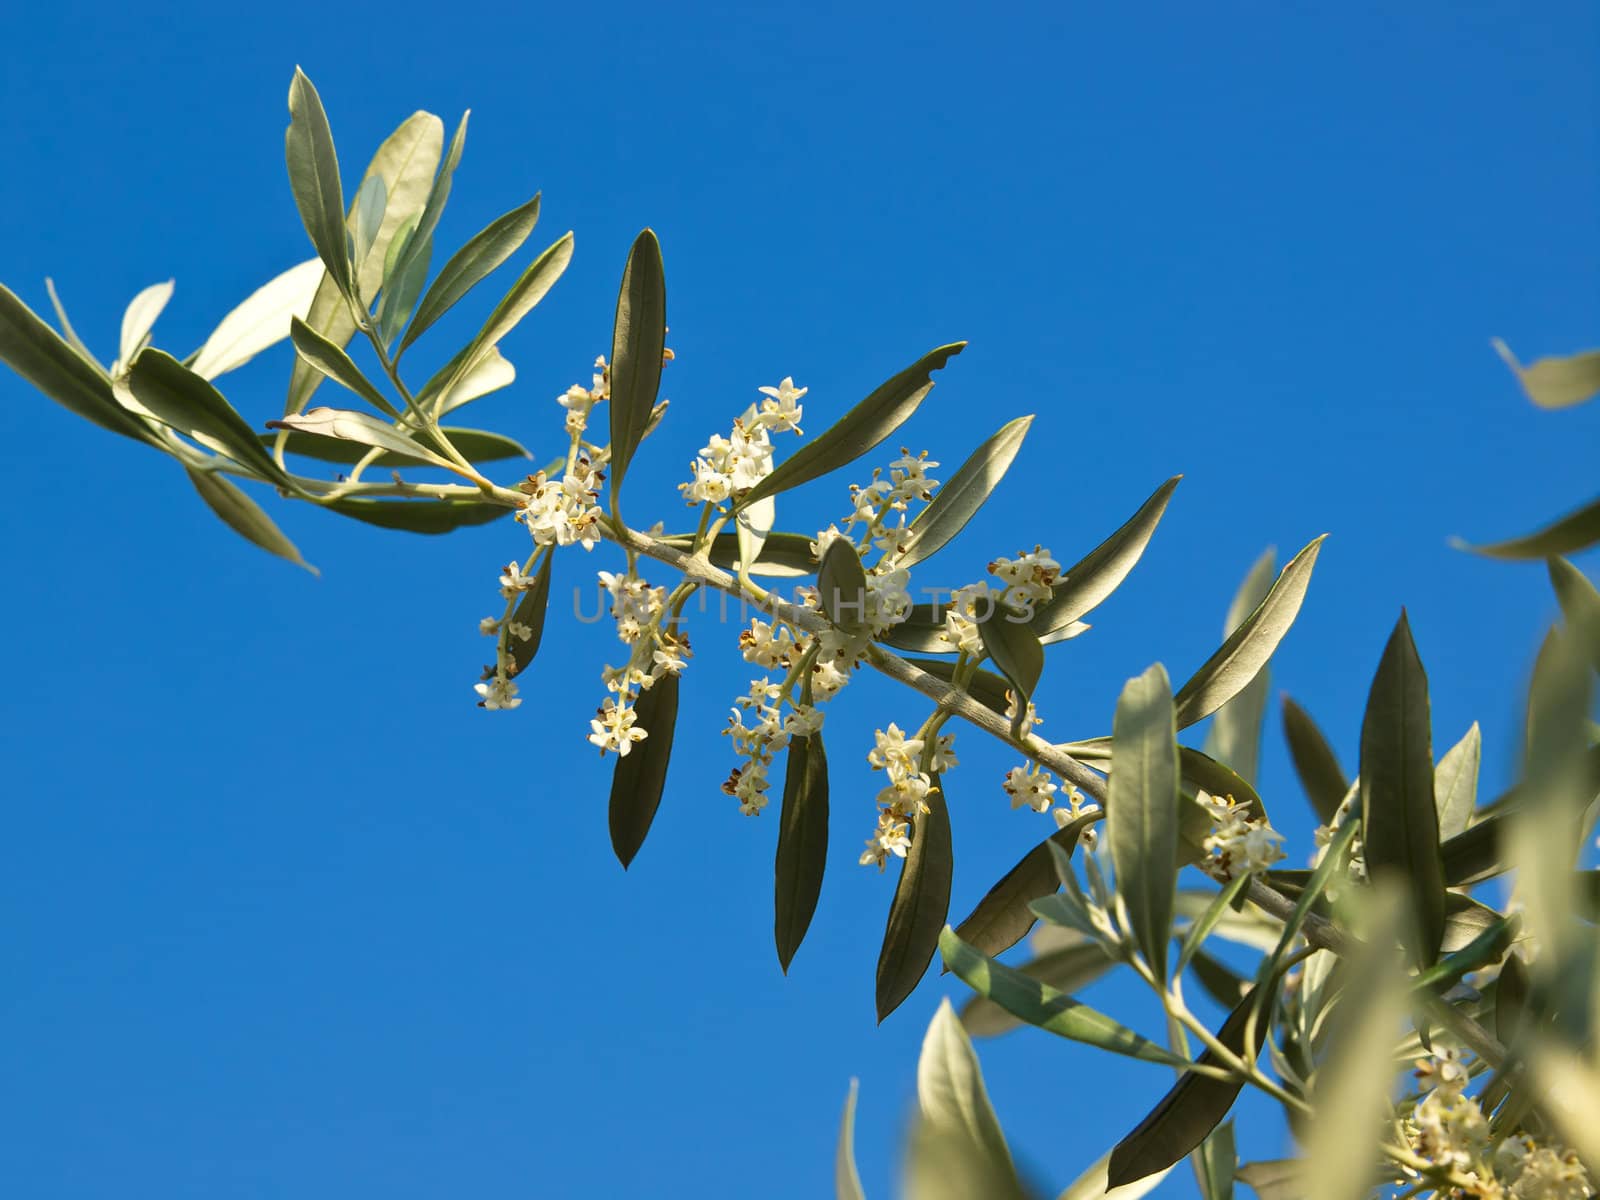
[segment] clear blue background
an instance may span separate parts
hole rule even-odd
[[[1588,4],[1124,5],[439,5],[148,8],[30,4],[11,13],[4,52],[0,277],[40,309],[52,274],[78,327],[109,360],[123,304],[147,283],[178,279],[157,343],[186,353],[245,292],[309,253],[282,171],[283,97],[296,62],[319,84],[350,172],[414,108],[475,117],[441,238],[452,245],[541,188],[545,215],[527,254],[574,227],[578,251],[566,279],[505,346],[519,383],[472,414],[548,453],[560,438],[555,397],[607,346],[617,275],[638,227],[660,231],[670,286],[672,416],[630,478],[630,518],[682,520],[672,487],[697,445],[785,373],[804,384],[811,431],[934,344],[971,339],[904,436],[950,467],[1006,417],[1039,414],[1005,490],[926,581],[974,579],[989,555],[1042,541],[1069,563],[1116,526],[1169,474],[1187,474],[1143,566],[1049,667],[1042,732],[1064,739],[1105,732],[1121,682],[1158,657],[1181,679],[1212,651],[1232,590],[1259,552],[1333,534],[1273,677],[1321,718],[1352,771],[1361,704],[1380,648],[1404,602],[1431,674],[1438,749],[1484,722],[1487,790],[1508,778],[1531,650],[1554,611],[1542,570],[1461,555],[1445,539],[1518,534],[1592,495],[1600,407],[1544,415],[1529,407],[1487,345],[1498,334],[1527,358],[1600,343],[1595,12]],[[611,635],[561,617],[515,714],[484,715],[471,704],[498,567],[527,546],[510,523],[435,541],[385,533],[282,503],[274,511],[323,575],[314,579],[228,535],[169,462],[85,425],[0,373],[6,572],[5,820],[0,867],[0,1190],[17,1197],[826,1196],[837,1113],[852,1074],[862,1078],[859,1153],[870,1195],[890,1196],[923,1026],[955,982],[933,978],[882,1028],[872,1018],[872,972],[893,880],[853,864],[872,819],[871,726],[920,721],[924,705],[872,681],[849,690],[830,721],[835,803],[830,873],[814,927],[786,980],[771,949],[772,817],[744,821],[716,787],[732,763],[717,728],[748,677],[726,630],[700,618],[667,801],[633,871],[611,859],[603,808],[610,770],[582,740]],[[1035,1033],[981,1046],[993,1096],[1021,1160],[1059,1188],[1137,1121],[1170,1077]],[[1009,760],[967,732],[951,792],[961,912],[1050,825],[1009,809],[997,783]],[[1303,857],[1310,827],[1272,717],[1262,790]],[[230,379],[230,397],[257,422],[278,414],[288,358],[280,351]],[[845,509],[845,478],[787,509],[805,531]],[[559,598],[616,558],[570,552],[558,563]],[[470,334],[488,295],[430,339],[434,359]],[[1240,1135],[1249,1157],[1283,1150],[1276,1125]]]

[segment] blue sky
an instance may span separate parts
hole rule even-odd
[[[547,454],[561,436],[554,398],[608,345],[616,282],[631,237],[649,223],[664,242],[670,296],[672,417],[630,472],[630,520],[682,518],[673,486],[695,448],[783,374],[804,385],[811,429],[934,345],[970,338],[903,438],[949,466],[1011,415],[1039,414],[1009,482],[928,581],[964,583],[993,555],[1042,542],[1072,562],[1174,473],[1187,475],[1142,567],[1046,669],[1043,732],[1063,740],[1106,732],[1121,683],[1158,658],[1180,679],[1213,650],[1232,591],[1258,553],[1330,533],[1303,615],[1274,663],[1274,680],[1318,716],[1352,771],[1362,702],[1385,637],[1405,603],[1433,684],[1436,747],[1483,722],[1486,790],[1508,779],[1531,652],[1555,610],[1541,570],[1460,555],[1446,539],[1517,534],[1591,496],[1600,407],[1543,415],[1526,404],[1487,345],[1498,334],[1527,358],[1600,343],[1595,11],[1588,4],[1220,5],[490,6],[27,8],[13,14],[5,57],[0,279],[41,310],[53,275],[79,330],[109,359],[124,303],[147,283],[178,280],[156,342],[185,353],[251,288],[309,254],[283,175],[284,93],[297,62],[319,85],[349,172],[413,109],[474,118],[441,238],[455,244],[540,189],[544,216],[527,253],[574,228],[577,254],[561,285],[505,346],[519,383],[471,415]],[[872,973],[893,879],[854,866],[875,792],[864,758],[873,724],[920,722],[923,706],[875,683],[849,689],[833,719],[834,841],[819,915],[786,980],[771,949],[772,818],[745,821],[716,787],[732,763],[717,728],[747,678],[726,630],[700,624],[667,797],[651,840],[626,875],[610,856],[604,809],[609,770],[582,740],[611,635],[561,620],[514,713],[485,715],[471,704],[498,567],[527,544],[509,523],[436,540],[384,533],[283,504],[276,511],[321,578],[265,556],[216,525],[171,463],[82,423],[1,374],[8,640],[6,836],[0,840],[0,1187],[33,1200],[104,1197],[827,1195],[836,1115],[852,1075],[863,1081],[857,1142],[870,1195],[889,1196],[924,1025],[954,981],[932,978],[881,1028],[872,1019]],[[979,1046],[1015,1151],[1040,1178],[1061,1187],[1139,1119],[1169,1079],[1036,1033]],[[955,907],[964,911],[1047,827],[999,791],[1008,759],[971,732],[948,784],[956,837]],[[1310,830],[1273,718],[1261,788],[1300,857]],[[230,399],[257,422],[278,414],[288,360],[282,351],[231,377]],[[790,505],[782,523],[812,531],[846,506],[844,474]],[[600,551],[557,563],[557,598],[617,561]],[[471,334],[486,296],[430,338],[437,357]],[[1277,1155],[1281,1134],[1267,1126],[1240,1135],[1247,1156]],[[1113,984],[1095,998],[1138,1004]]]

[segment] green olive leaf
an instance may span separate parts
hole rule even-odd
[[[953,866],[951,833],[947,806],[940,776],[934,773],[926,801],[929,811],[916,813],[912,844],[906,855],[889,914],[877,968],[876,989],[876,1011],[880,1023],[908,997],[920,981],[940,944],[940,932],[947,918]]]
[[[612,348],[610,414],[611,453],[610,488],[614,508],[625,473],[642,438],[657,400],[664,361],[667,322],[666,291],[660,245],[654,232],[647,228],[637,236],[626,262],[617,303]]]
[[[826,865],[829,815],[829,788],[827,762],[821,733],[791,739],[789,746],[775,862],[775,939],[780,964],[785,974],[804,937],[816,909]]]
[[[668,673],[640,695],[635,705],[637,727],[647,731],[647,738],[635,744],[629,754],[620,758],[614,771],[609,806],[609,823],[614,852],[625,869],[630,865],[645,840],[662,798],[672,748],[679,701],[679,675]]]
[[[1179,761],[1170,685],[1164,668],[1158,663],[1124,686],[1116,708],[1108,789],[1106,829],[1108,844],[1117,879],[1119,897],[1125,904],[1133,937],[1158,981],[1166,981],[1179,836]]]
[[[1009,422],[982,444],[937,492],[932,502],[913,520],[900,544],[897,564],[908,568],[932,556],[950,542],[981,508],[1004,477],[1021,446],[1033,419],[1030,415]]]

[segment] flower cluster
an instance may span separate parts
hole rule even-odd
[[[941,639],[953,649],[970,654],[981,654],[983,645],[978,629],[979,624],[992,618],[998,606],[1003,605],[1025,618],[1031,616],[1036,607],[1050,598],[1060,573],[1060,566],[1047,549],[1036,545],[1034,551],[1021,553],[1015,559],[998,558],[989,563],[988,571],[999,583],[980,581],[955,590],[945,611]]]
[[[687,503],[719,505],[748,490],[771,472],[773,448],[770,434],[786,432],[801,433],[798,423],[804,410],[797,402],[809,389],[794,387],[792,377],[787,377],[777,386],[758,389],[767,397],[757,406],[752,406],[736,419],[729,437],[713,435],[692,465],[693,479],[678,486]]]
[[[1003,789],[1010,798],[1013,811],[1025,805],[1040,814],[1050,809],[1058,788],[1050,773],[1036,764],[1031,763],[1011,768],[1004,778]]]
[[[597,578],[608,595],[619,639],[630,648],[628,660],[619,668],[607,664],[601,676],[610,694],[597,711],[587,740],[602,752],[615,751],[620,758],[628,753],[633,743],[647,737],[647,731],[636,725],[635,704],[639,695],[669,675],[680,675],[692,655],[687,634],[677,628],[675,615],[668,610],[669,595],[664,587],[654,587],[633,572],[622,575],[601,571]]]
[[[1063,829],[1081,817],[1101,811],[1097,804],[1086,805],[1084,795],[1076,786],[1068,785],[1064,797],[1065,803],[1057,805],[1051,812],[1058,829]],[[1091,823],[1083,828],[1078,839],[1079,844],[1091,851],[1097,843],[1097,831]]]
[[[1586,1200],[1595,1193],[1575,1152],[1539,1145],[1526,1135],[1512,1135],[1494,1145],[1489,1124],[1477,1098],[1465,1093],[1472,1077],[1458,1049],[1440,1046],[1431,1057],[1419,1060],[1416,1073],[1426,1095],[1417,1103],[1405,1127],[1413,1150],[1436,1166],[1450,1170],[1463,1184],[1456,1192],[1484,1200]]]
[[[1201,845],[1211,856],[1209,866],[1213,877],[1225,882],[1244,874],[1265,870],[1285,856],[1280,845],[1284,838],[1264,819],[1254,817],[1248,804],[1234,801],[1232,795],[1219,799],[1201,790],[1197,799],[1212,819],[1211,832]]]
[[[737,700],[724,733],[732,739],[736,753],[746,760],[733,770],[722,786],[724,792],[738,799],[740,813],[749,816],[758,815],[767,804],[768,772],[776,753],[785,748],[793,737],[808,737],[820,731],[824,717],[812,704],[803,701],[795,702],[787,684],[778,684],[764,677],[752,681],[748,693]],[[784,700],[790,700],[791,710],[785,717],[782,708]]]
[[[528,498],[515,518],[526,525],[536,544],[541,546],[580,543],[588,551],[600,540],[598,528],[602,513],[596,503],[605,474],[593,467],[588,456],[578,454],[560,480],[549,479],[543,471],[528,477],[519,488]]]
[[[577,440],[586,431],[589,415],[594,405],[608,399],[610,394],[610,372],[605,356],[597,356],[594,364],[595,370],[590,389],[574,384],[556,400],[567,411],[565,428],[571,438]]]
[[[875,730],[875,747],[866,755],[869,766],[886,773],[886,785],[879,793],[877,826],[859,860],[862,865],[875,865],[882,869],[890,855],[904,858],[910,846],[910,832],[918,812],[930,812],[927,797],[933,786],[933,775],[958,765],[953,750],[954,735],[936,735],[931,744],[923,737],[908,738],[896,724],[891,723],[886,730]]]

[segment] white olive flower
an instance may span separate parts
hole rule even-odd
[[[1058,789],[1049,772],[1035,765],[1014,767],[1007,772],[1003,786],[1010,799],[1013,810],[1025,805],[1036,812],[1043,813],[1051,807],[1054,796]]]
[[[518,688],[514,681],[497,676],[475,685],[475,690],[480,697],[479,706],[489,711],[514,709],[523,702],[517,696]]]
[[[636,727],[637,712],[630,706],[620,705],[608,698],[603,707],[597,710],[597,718],[590,721],[592,731],[587,740],[599,748],[602,756],[609,750],[614,750],[621,757],[625,757],[635,742],[645,739],[648,735],[646,730]]]

